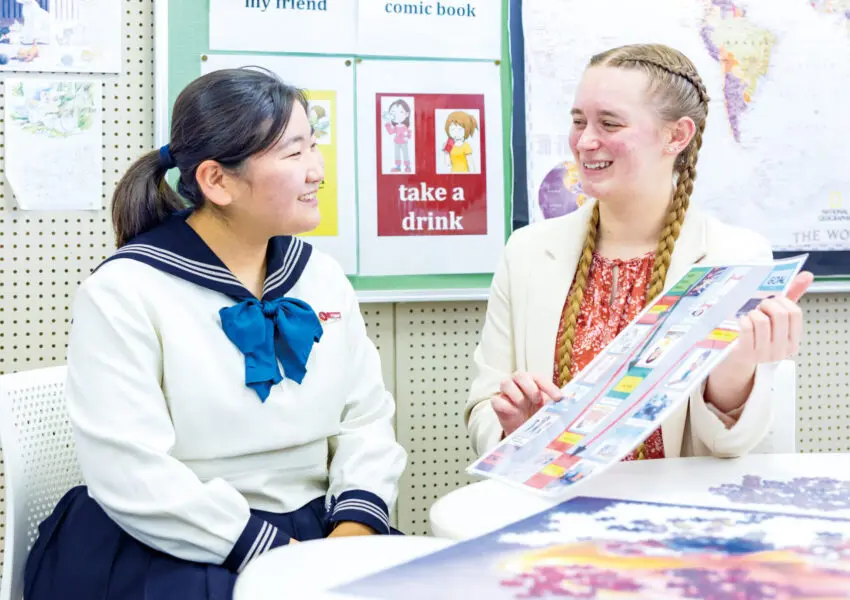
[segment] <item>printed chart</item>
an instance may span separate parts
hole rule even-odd
[[[805,256],[759,265],[696,266],[652,303],[577,376],[564,387],[562,400],[546,406],[492,450],[466,469],[470,474],[497,479],[547,497],[557,497],[567,492],[572,485],[601,472],[624,457],[661,425],[668,415],[689,398],[691,392],[725,356],[739,335],[738,317],[745,314],[766,298],[783,295],[805,261]]]

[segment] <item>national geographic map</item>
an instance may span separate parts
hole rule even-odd
[[[710,0],[707,4],[700,35],[709,54],[720,66],[723,78],[723,98],[730,126],[736,142],[740,141],[740,120],[752,101],[760,80],[767,75],[776,37],[770,30],[760,27],[747,18],[747,12],[729,0]]]
[[[570,109],[582,73],[591,55],[621,44],[659,42],[681,50],[695,63],[711,98],[709,117],[697,168],[694,202],[727,222],[757,230],[769,238],[776,250],[850,250],[850,185],[846,176],[846,140],[850,135],[850,113],[839,99],[850,97],[850,0],[655,0],[649,4],[624,0],[526,0],[523,4],[523,28],[525,40],[526,108],[529,211],[531,221],[556,217],[572,211],[586,201],[569,147]]]

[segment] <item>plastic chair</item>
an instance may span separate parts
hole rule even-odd
[[[0,584],[0,600],[20,600],[23,595],[23,574],[27,556],[36,538],[40,522],[50,514],[59,500],[68,490],[82,482],[82,475],[77,461],[71,425],[66,410],[64,394],[66,367],[60,366],[34,370],[0,376],[0,444],[3,449],[5,472],[6,525],[3,569]]]

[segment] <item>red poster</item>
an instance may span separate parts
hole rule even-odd
[[[377,94],[377,228],[379,237],[410,236],[482,235],[487,233],[487,206],[484,105],[484,94]]]

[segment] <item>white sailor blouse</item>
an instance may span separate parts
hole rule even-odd
[[[289,542],[289,536],[248,511],[292,512],[318,497],[325,497],[328,521],[356,521],[388,534],[390,513],[407,456],[393,434],[394,401],[384,387],[378,354],[367,335],[353,288],[336,262],[296,237],[280,237],[270,240],[263,298],[254,298],[186,222],[187,212],[180,212],[118,250],[82,283],[75,297],[68,353],[67,398],[81,466],[90,494],[125,531],[152,547],[182,559],[219,564],[238,570],[263,551]]]

